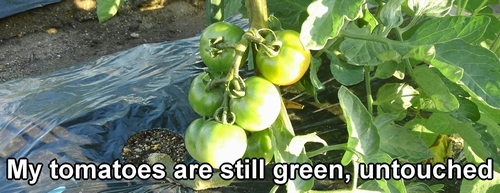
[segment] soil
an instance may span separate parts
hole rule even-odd
[[[0,20],[0,83],[15,79],[50,73],[60,69],[66,68],[81,62],[134,47],[146,43],[152,43],[176,40],[195,36],[206,26],[204,0],[127,0],[114,17],[102,23],[98,22],[96,11],[96,0],[64,0],[61,2],[23,12]]]
[[[62,2],[49,5],[14,15],[0,20],[0,83],[16,79],[46,74],[75,65],[82,62],[137,46],[141,44],[171,41],[195,36],[205,28],[205,0],[176,0],[172,1],[160,0],[127,0],[114,17],[102,23],[98,22],[95,0],[63,0]],[[150,153],[168,153],[175,162],[184,162],[187,155],[183,141],[182,136],[166,130],[153,129],[134,134],[124,145],[122,158],[125,162],[137,165],[145,163]]]
[[[167,130],[161,129],[153,129],[142,131],[133,135],[128,139],[123,148],[122,153],[122,158],[124,163],[131,163],[137,166],[143,163],[148,163],[148,158],[151,153],[164,153],[169,155],[174,163],[181,163],[185,161],[187,157],[187,152],[184,143],[183,137],[177,134]]]

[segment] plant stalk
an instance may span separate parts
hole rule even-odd
[[[406,70],[410,76],[411,77],[413,77],[413,69],[411,65],[410,60],[408,58],[404,58],[406,59],[403,59],[404,65],[405,63]],[[395,29],[395,33],[397,37],[397,38],[399,41],[403,41],[402,32],[401,33],[400,28],[396,27]]]
[[[393,46],[410,47],[411,47],[411,45],[407,43],[398,41],[391,40],[384,37],[373,35],[367,35],[355,33],[352,32],[347,30],[340,30],[339,34],[337,35],[344,37],[355,39],[365,40],[368,41],[372,41],[382,43],[387,45],[391,47]]]
[[[371,78],[370,74],[371,70],[370,71],[370,66],[365,66],[365,85],[367,96],[367,109],[371,116],[372,115],[373,117],[373,99],[371,89]]]
[[[255,29],[259,30],[260,29],[264,28],[268,28],[268,18],[267,1],[265,0],[245,0],[245,5],[247,9],[247,12],[249,20],[250,30]],[[255,48],[255,46],[251,46],[251,53],[254,53],[249,57],[252,57],[252,61],[256,61],[255,58],[257,51]],[[259,69],[258,69],[257,65],[254,64],[254,74],[258,76],[259,75],[261,74]]]
[[[268,18],[267,1],[265,0],[245,0],[245,5],[247,9],[250,27],[251,28],[259,29],[268,27]]]

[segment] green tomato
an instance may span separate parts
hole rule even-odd
[[[200,123],[195,120],[187,129],[185,139],[185,146],[191,156],[200,162],[209,163],[213,168],[218,169],[222,163],[229,163],[233,164],[244,155],[247,145],[247,137],[245,131],[240,127],[236,125],[222,124],[215,121],[205,121],[200,127]]]
[[[195,144],[198,140],[201,127],[205,122],[204,118],[199,118],[191,122],[186,131],[186,133],[184,139],[185,146],[188,152],[195,160],[199,160],[203,158],[197,153]]]
[[[221,105],[223,101],[223,93],[221,90],[217,89],[207,92],[205,90],[207,82],[204,81],[205,77],[208,77],[208,73],[202,73],[193,79],[189,92],[188,96],[188,100],[195,112],[202,116],[213,116],[215,112]]]
[[[221,42],[225,43],[232,44],[238,43],[245,32],[239,26],[232,24],[224,22],[216,22],[207,27],[202,33],[200,39],[200,54],[202,59],[205,64],[211,71],[216,72],[227,72],[231,69],[236,53],[234,49],[229,49],[219,50],[213,47],[213,42],[218,38],[223,37]],[[246,51],[242,59],[242,64],[244,63],[248,55],[248,51]]]
[[[272,146],[271,135],[269,129],[267,129],[260,131],[251,133],[250,137],[248,137],[247,148],[245,154],[242,158],[263,158],[265,161],[266,166],[272,159],[273,157],[273,150]]]
[[[292,30],[285,30],[281,31],[275,31],[277,40],[282,42],[281,48],[279,50],[278,55],[273,57],[269,56],[265,53],[257,52],[255,62],[263,77],[275,84],[280,85],[290,85],[295,83],[300,80],[310,66],[311,56],[310,51],[303,46],[300,40],[299,33]],[[261,45],[260,49],[264,49]]]
[[[252,132],[264,130],[273,124],[279,114],[281,105],[281,97],[276,87],[272,83],[261,77],[255,76],[245,79],[245,97],[230,99],[230,109],[235,115],[236,119],[235,123],[244,129]]]

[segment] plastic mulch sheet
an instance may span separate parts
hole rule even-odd
[[[0,19],[3,18],[28,10],[41,7],[50,4],[59,2],[62,0],[0,0]]]
[[[187,93],[192,79],[204,70],[199,54],[198,37],[155,44],[145,44],[128,50],[105,56],[47,75],[10,81],[0,85],[0,182],[0,191],[5,192],[93,192],[101,191],[118,192],[146,192],[150,191],[169,192],[188,192],[192,190],[165,181],[136,179],[132,180],[54,180],[50,178],[50,170],[48,166],[51,160],[56,159],[58,164],[93,163],[97,165],[121,159],[121,151],[127,139],[137,132],[153,128],[164,128],[183,135],[190,122],[199,117],[191,108],[187,100]],[[290,95],[293,99],[306,105],[306,110],[292,112],[290,117],[301,117],[293,120],[297,133],[308,133],[315,130],[321,135],[331,135],[334,140],[347,139],[330,134],[345,130],[345,126],[333,127],[331,125],[342,123],[338,117],[334,118],[336,102],[327,100],[335,98],[336,89],[329,89],[334,92],[321,94],[319,99],[326,103],[319,107],[311,98],[304,95]],[[26,158],[31,164],[43,163],[38,181],[33,185],[29,185],[29,180],[6,180],[7,158],[14,158],[22,165],[20,158]],[[218,190],[225,192],[243,192],[252,188],[260,188],[266,192],[273,186],[272,180],[258,184],[237,180],[229,187]],[[245,27],[248,21],[237,17],[230,18],[229,22]],[[308,117],[316,117],[319,121],[308,121]]]

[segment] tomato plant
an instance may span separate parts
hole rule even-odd
[[[216,22],[207,27],[202,33],[200,39],[200,54],[203,61],[208,68],[213,71],[218,72],[227,72],[231,69],[236,52],[234,49],[221,49],[216,47],[216,45],[221,44],[233,44],[239,42],[244,32],[240,27],[233,24],[228,23],[224,22]],[[246,51],[245,55],[241,60],[246,60]]]
[[[223,124],[213,121],[205,121],[201,118],[192,122],[186,131],[185,140],[186,149],[192,157],[199,161],[209,163],[214,168],[218,169],[221,164],[226,163],[233,163],[244,155],[247,147],[247,137],[245,131],[241,128],[235,125]]]
[[[261,77],[254,76],[249,78],[245,81],[246,85],[245,92],[245,96],[231,100],[230,103],[230,108],[236,117],[236,123],[244,129],[250,131],[259,131],[268,128],[276,119],[280,110],[280,95],[276,88],[273,84]]]
[[[221,105],[223,101],[223,92],[219,89],[214,89],[207,91],[207,83],[208,83],[207,79],[211,79],[208,73],[202,73],[193,79],[189,92],[188,96],[188,100],[191,106],[195,112],[202,116],[213,116],[215,112]]]
[[[311,55],[309,50],[304,47],[300,41],[299,34],[298,32],[291,30],[284,30],[280,31],[275,31],[276,39],[281,45],[276,51],[276,56],[273,56],[266,52],[267,48],[264,46],[260,46],[259,51],[256,55],[256,60],[255,62],[263,77],[275,84],[284,86],[293,84],[300,80],[310,66]],[[273,36],[273,34],[269,34],[268,36]]]
[[[419,164],[426,162],[438,163],[446,158],[446,138],[451,135],[459,135],[463,140],[464,146],[463,153],[468,162],[478,165],[491,157],[495,165],[493,172],[498,176],[500,169],[500,137],[500,60],[497,54],[500,53],[500,16],[487,6],[499,3],[491,1],[464,1],[442,0],[426,1],[406,0],[371,1],[361,0],[344,1],[334,0],[267,0],[246,1],[242,7],[241,1],[221,1],[227,10],[246,12],[251,27],[228,44],[216,44],[232,34],[216,35],[200,40],[206,42],[200,49],[201,54],[212,49],[219,53],[232,52],[231,56],[225,59],[224,76],[211,81],[206,87],[214,88],[223,85],[225,89],[221,105],[214,114],[209,126],[201,126],[206,134],[193,136],[190,130],[186,135],[186,143],[214,140],[210,132],[223,132],[218,129],[237,127],[251,132],[246,149],[246,155],[238,154],[239,158],[260,156],[268,160],[265,152],[272,151],[275,163],[312,163],[311,158],[329,151],[342,151],[341,165],[354,167],[354,176],[351,191],[410,192],[421,190],[432,192],[442,190],[439,184],[412,183],[407,179],[377,179],[358,184],[357,173],[361,164],[390,163],[396,159],[404,163]],[[346,123],[347,143],[329,145],[315,133],[296,135],[279,92],[280,86],[292,84],[300,91],[304,91],[314,97],[317,103],[322,103],[317,97],[326,88],[339,88],[331,86],[327,87],[319,74],[325,69],[325,64],[336,84],[341,84],[336,97]],[[461,181],[461,192],[494,192],[499,187],[478,179]],[[287,182],[287,192],[307,192],[314,189],[314,180],[297,177]],[[254,54],[250,59],[255,58],[255,75],[244,81],[238,74],[250,48]],[[347,87],[362,84],[365,89],[363,101]],[[321,142],[324,147],[307,152],[304,145],[308,142]],[[199,152],[191,152],[198,161],[205,161],[207,156]],[[454,6],[456,14],[449,14]],[[492,182],[500,182],[496,176]],[[197,128],[197,123],[188,129]]]
[[[266,165],[270,163],[273,157],[273,153],[274,153],[272,146],[271,135],[269,130],[267,129],[266,129],[261,131],[256,132],[252,132],[247,141],[247,148],[243,158],[262,158],[266,161],[265,162]]]

